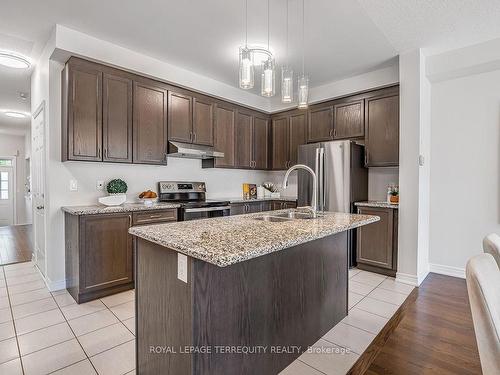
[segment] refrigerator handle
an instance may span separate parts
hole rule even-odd
[[[319,195],[319,208],[322,213],[324,210],[324,158],[325,152],[324,148],[320,148],[319,151],[319,173],[318,177]]]

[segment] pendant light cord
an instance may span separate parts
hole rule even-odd
[[[247,49],[248,33],[248,0],[245,0],[245,46]]]
[[[302,0],[302,74],[304,77],[305,69],[304,67],[305,63],[305,36],[304,38],[305,32],[305,0]]]
[[[268,36],[268,51],[270,48],[270,0],[268,0],[267,3],[267,18]]]

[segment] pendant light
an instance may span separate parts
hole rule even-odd
[[[302,74],[298,80],[298,109],[304,109],[308,107],[309,82],[308,78],[305,74],[305,36],[304,38],[305,32],[305,0],[302,0]]]
[[[275,95],[275,62],[273,57],[270,53],[267,59],[262,63],[261,90],[261,95],[267,97],[271,97]],[[268,12],[267,16],[268,36],[268,41],[267,50],[270,51],[270,0],[268,0],[267,3]]]
[[[289,0],[286,0],[286,65],[282,66],[281,89],[281,99],[282,103],[291,103],[293,100],[293,71],[289,65],[289,45],[288,41],[289,17]]]
[[[248,0],[245,0],[245,46],[239,48],[239,87],[243,89],[252,89],[254,86],[254,72],[253,53],[248,47]]]

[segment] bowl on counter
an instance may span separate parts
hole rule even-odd
[[[98,198],[98,202],[100,203],[107,206],[117,206],[122,204],[126,202],[126,194],[114,194],[107,196]]]

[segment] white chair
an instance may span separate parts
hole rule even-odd
[[[491,233],[483,239],[483,249],[485,253],[488,253],[492,255],[495,259],[499,268],[500,268],[500,236],[495,233]]]
[[[492,255],[488,254],[481,254],[471,258],[467,263],[466,270],[466,277],[467,287],[475,331],[479,352],[481,365],[484,375],[496,375],[500,374],[500,271]]]

